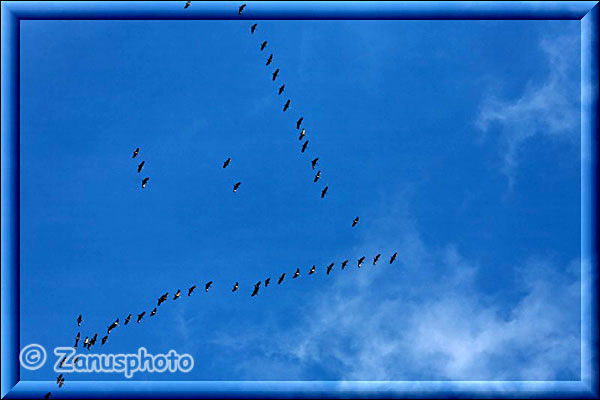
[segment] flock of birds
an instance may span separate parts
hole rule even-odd
[[[149,318],[154,317],[162,304],[168,301],[170,292],[166,292],[158,297],[157,303],[149,313]],[[106,333],[100,340],[100,346],[105,345],[112,331],[119,326],[120,319],[116,318],[107,328]],[[89,351],[97,342],[100,333],[96,333],[92,336],[86,336],[81,345]],[[268,277],[263,283],[260,279],[254,286],[249,297],[254,297],[258,295],[262,284],[266,289],[270,284],[272,278]],[[56,379],[56,384],[60,388],[64,385],[65,377],[62,372]],[[143,311],[135,316],[136,323],[140,323],[146,315],[147,311]],[[81,332],[77,331],[73,347],[77,348],[81,339]],[[212,279],[204,284],[204,291],[208,294],[213,284]],[[277,285],[281,285],[285,281],[286,273],[282,272],[277,281]],[[180,299],[182,291],[178,289],[170,300],[174,301]],[[187,290],[187,296],[191,297],[198,285],[192,285]],[[325,269],[327,276],[332,272],[335,262],[331,262]],[[122,324],[126,326],[130,323],[134,314],[129,313]],[[291,279],[301,278],[300,268],[296,268]],[[301,147],[301,153],[305,152],[310,141],[306,138]],[[310,161],[314,172],[319,161],[319,156]],[[361,268],[367,258],[363,256],[357,260],[357,267]],[[240,284],[236,281],[232,286],[231,293],[237,292],[240,288]],[[306,136],[306,129],[302,128],[298,138],[301,142]],[[147,185],[150,177],[143,177],[141,185],[143,190]],[[312,265],[308,272],[308,276],[315,274],[317,269],[316,265]],[[275,81],[279,75],[280,69],[276,68],[272,75],[272,80]],[[283,113],[289,109],[291,100],[287,99],[283,107]],[[296,122],[296,129],[299,130],[305,118],[301,117]],[[322,171],[318,170],[313,178],[315,183],[319,181]],[[138,165],[137,172],[141,173],[146,161],[142,160]],[[321,198],[324,198],[330,186],[326,185],[321,192]],[[231,162],[231,158],[227,158],[223,163],[222,168],[227,168]],[[239,189],[241,182],[234,182],[233,189],[234,194]],[[273,54],[269,54],[265,65],[269,66],[273,60]],[[396,251],[389,259],[389,265],[394,262],[398,254]],[[79,329],[84,319],[80,314],[76,320]],[[382,254],[378,253],[373,259],[373,265],[377,264]],[[285,92],[285,84],[282,84],[278,90],[278,96]],[[256,32],[258,24],[254,23],[250,28],[251,34]],[[134,150],[132,158],[136,158],[140,152],[140,148],[138,147]],[[350,260],[346,259],[341,264],[341,270],[345,269]],[[237,11],[240,16],[247,5],[242,4]],[[268,44],[266,40],[260,44],[260,51],[264,50]],[[352,222],[352,228],[360,222],[358,215]],[[61,369],[67,360],[67,355],[58,364]],[[74,366],[80,357],[76,354],[71,362]],[[183,8],[187,9],[191,5],[191,1],[188,0]],[[43,397],[46,399],[50,398],[51,392],[49,392]]]

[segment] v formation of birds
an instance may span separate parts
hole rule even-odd
[[[149,318],[156,315],[159,307],[169,300],[169,292],[165,292],[157,300],[156,306],[149,313]],[[120,321],[117,317],[107,328],[106,333],[101,339],[101,345],[105,345],[112,331],[118,327]],[[264,283],[260,280],[254,284],[250,297],[258,296],[261,286],[268,287],[270,282],[270,277],[265,279]],[[92,337],[86,336],[83,342],[83,347],[89,350],[95,345],[99,334],[95,333]],[[65,377],[62,372],[56,379],[56,384],[60,388],[64,385]],[[145,318],[146,310],[136,315],[135,319],[138,324]],[[137,174],[141,173],[145,165],[145,160],[141,159],[137,167]],[[204,284],[204,292],[209,293],[214,281],[209,281]],[[181,296],[181,289],[177,289],[170,301],[177,301]],[[77,331],[73,347],[77,349],[81,336],[81,332]],[[141,181],[142,190],[146,188],[150,178],[146,175]],[[326,267],[326,275],[330,275],[336,263],[332,262]],[[314,172],[319,161],[319,157],[315,157],[311,162],[311,167]],[[281,285],[285,279],[287,273],[283,272],[277,280],[277,285]],[[301,153],[306,152],[309,142],[308,137],[301,146]],[[301,117],[294,123],[299,131],[305,119]],[[187,297],[191,297],[197,286],[193,285],[187,289]],[[276,81],[281,69],[276,68],[272,74],[272,81]],[[360,269],[367,257],[363,256],[357,260],[357,267]],[[314,183],[318,182],[322,174],[322,170],[318,170],[313,179]],[[307,136],[306,130],[303,126],[298,139],[300,141]],[[290,108],[291,100],[287,99],[283,106],[283,113]],[[240,287],[239,282],[235,282],[232,286],[231,293],[237,292]],[[236,194],[242,182],[238,181],[233,184],[233,192]],[[292,279],[301,277],[300,267],[295,269]],[[223,169],[227,168],[232,161],[230,157],[221,164]],[[325,185],[321,191],[321,199],[326,196],[329,186]],[[249,29],[253,36],[258,28],[258,24],[254,23]],[[138,146],[134,151],[132,158],[142,157]],[[129,313],[122,324],[129,325],[133,314]],[[308,275],[316,274],[317,268],[314,264],[308,271]],[[271,52],[266,61],[267,66],[273,62],[274,56]],[[282,84],[278,89],[278,96],[284,93],[286,84]],[[80,314],[76,320],[78,329],[84,320]],[[265,39],[260,46],[260,51],[264,50],[269,43]],[[398,253],[396,252],[389,258],[389,265],[394,262]],[[350,260],[346,259],[341,264],[341,270],[345,269]],[[242,4],[238,9],[238,14],[241,15],[247,4]],[[373,265],[376,265],[382,254],[377,254],[373,260]],[[351,226],[355,227],[359,222],[358,215],[352,222]],[[71,361],[73,365],[79,360],[76,354]],[[183,9],[189,8],[192,2],[188,0]],[[59,364],[61,368],[67,360],[66,356]],[[50,398],[52,392],[48,392],[44,397],[46,399]]]

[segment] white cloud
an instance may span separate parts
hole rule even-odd
[[[354,254],[373,254],[380,248],[386,257],[397,250],[400,256],[395,264],[390,266],[385,259],[375,267],[369,265],[357,272],[355,266],[344,271],[335,270],[335,283],[305,308],[309,310],[293,329],[262,325],[242,337],[219,336],[214,342],[224,348],[262,356],[239,369],[243,379],[314,379],[313,369],[324,369],[341,380],[549,380],[579,377],[580,335],[579,311],[580,291],[577,259],[567,267],[542,259],[529,259],[516,269],[516,280],[509,296],[484,291],[479,280],[483,275],[489,278],[489,269],[464,258],[453,245],[440,249],[429,248],[422,240],[413,223],[402,215],[402,208],[395,210],[395,216],[379,223],[366,237],[365,245],[355,248]],[[402,226],[401,237],[391,241],[385,233],[392,226]]]
[[[579,68],[580,60],[579,35],[565,35],[553,39],[545,38],[540,45],[546,57],[548,68],[547,78],[540,84],[529,83],[519,98],[512,100],[501,99],[496,94],[485,97],[475,124],[481,130],[486,132],[496,123],[500,128],[500,137],[503,155],[503,172],[508,176],[511,187],[514,179],[514,169],[518,166],[519,150],[527,140],[537,135],[574,142],[578,139],[580,115]]]

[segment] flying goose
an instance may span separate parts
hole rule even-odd
[[[272,75],[272,80],[275,81],[277,76],[278,76],[279,70],[280,69],[276,69]],[[270,64],[270,61],[269,62]]]
[[[226,168],[229,164],[231,160],[231,158],[228,158],[223,164],[222,168]]]
[[[259,281],[255,284],[254,289],[252,293],[251,296],[252,297],[258,294],[259,289],[261,282],[262,281]]]
[[[330,273],[330,272],[334,265],[333,261],[327,268],[326,273],[328,276]]]
[[[273,58],[273,54],[271,53],[267,60],[266,65],[267,66],[271,63]],[[279,70],[280,69],[277,69],[277,73]],[[276,75],[275,73],[274,76]],[[273,80],[275,80],[274,78]]]
[[[347,259],[343,261],[341,265],[341,268],[343,271],[346,266],[349,260],[347,260]]]
[[[306,140],[302,147],[301,151],[302,153],[305,152],[306,149],[309,142],[309,140]]]
[[[181,290],[179,289],[174,296],[173,300],[175,300],[179,298],[181,294]]]
[[[242,12],[246,6],[245,2],[244,4],[243,4],[240,6],[238,12],[240,16],[242,14]]]
[[[209,289],[211,286],[213,282],[214,281],[210,281],[206,283],[205,288],[205,292],[207,292],[208,294]]]
[[[352,227],[354,227],[358,224],[359,220],[359,217],[358,216],[353,220]]]
[[[80,340],[80,332],[78,332],[75,338],[75,343],[73,347],[76,348],[77,348],[79,340]]]
[[[374,259],[373,261],[373,265],[377,265],[376,264],[378,261],[381,255],[382,254],[377,254]]]
[[[284,279],[286,274],[284,273],[283,272],[278,281],[278,285],[282,283]]]
[[[305,129],[303,128],[299,137],[299,140],[303,140],[302,139],[305,135]]]
[[[145,163],[145,162],[143,159],[142,162],[138,165],[137,172],[140,173],[143,168],[143,167]]]
[[[301,124],[302,124],[303,118],[302,116],[296,123],[297,127],[298,130]]]
[[[132,159],[133,158],[135,158],[138,154],[140,149],[139,148],[138,146],[133,153]]]
[[[365,256],[361,257],[358,261],[358,267],[360,268],[363,262],[364,262]]]
[[[264,41],[261,45],[260,51],[261,50],[262,52],[267,45],[267,41]]]
[[[280,95],[284,92],[285,84],[284,84],[279,88],[278,95]]]
[[[196,287],[196,285],[194,285],[188,289],[188,296],[192,296],[191,295],[195,289]]]
[[[124,322],[124,325],[127,325],[130,321],[132,314],[130,313],[126,318]]]
[[[291,99],[288,99],[283,108],[284,113],[289,107],[291,101],[289,100]]]
[[[156,307],[151,311],[150,316],[151,317],[155,315],[156,315],[157,309]]]
[[[111,331],[118,326],[119,318],[117,318],[114,323],[109,326],[108,329],[108,333],[109,335]]]
[[[318,157],[316,158],[313,160],[312,160],[311,164],[312,162],[312,169],[314,170],[316,165],[317,165],[318,160],[320,159]]]
[[[321,198],[324,198],[328,190],[328,186],[327,186],[322,190],[321,194]]]
[[[147,177],[143,179],[142,182],[142,188],[145,188],[147,183],[149,179],[149,177]]]
[[[137,323],[139,323],[142,319],[146,313],[145,311],[143,312],[142,313],[137,315]]]
[[[321,173],[320,169],[315,176],[314,181],[315,183],[319,180]]]
[[[391,264],[393,263],[396,258],[397,254],[397,252],[393,254],[389,262]]]
[[[253,35],[257,27],[257,23],[256,23],[252,25],[251,28],[251,32]]]
[[[185,5],[184,8],[185,9],[187,9],[191,4],[191,0],[188,0]]]
[[[106,342],[108,338],[108,335],[107,335],[103,337],[101,341],[101,345],[104,345]]]
[[[270,278],[267,278],[265,281],[265,287],[267,287],[268,286],[270,282]]]
[[[294,274],[293,279],[294,279],[300,276],[300,270],[298,267]]]
[[[241,184],[241,182],[238,182],[234,184],[233,191],[234,193],[238,191],[237,190]]]
[[[77,319],[78,328],[81,324],[82,320],[82,315],[80,314]]]
[[[316,267],[317,266],[313,265],[309,272],[309,275],[311,275],[315,273]]]
[[[239,282],[236,282],[233,287],[232,290],[232,292],[234,292],[238,290],[239,286]]]

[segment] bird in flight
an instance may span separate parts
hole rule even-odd
[[[327,186],[322,190],[321,194],[321,198],[324,198],[328,190],[328,186]]]
[[[319,179],[321,174],[321,170],[320,172],[319,170],[315,176],[314,180],[315,184]]]
[[[293,279],[294,279],[300,276],[300,271],[298,267],[294,274]]]
[[[102,338],[101,345],[104,345],[106,342],[108,338],[108,336],[105,336]]]
[[[238,191],[237,190],[241,184],[241,182],[238,182],[234,184],[233,191],[234,193]]]
[[[392,264],[396,258],[397,256],[397,252],[393,254],[391,258],[389,263]]]
[[[132,158],[135,158],[138,154],[140,149],[139,148],[138,146],[134,151],[133,154]]]
[[[305,135],[305,130],[303,127],[303,131],[302,129],[301,133],[299,137],[299,140],[303,140],[302,139]]]
[[[290,99],[288,99],[283,108],[284,113],[289,107],[290,103]]]
[[[267,41],[264,41],[261,45],[260,51],[261,50],[262,52],[267,45]]]
[[[146,312],[145,311],[140,314],[138,314],[137,319],[137,323],[139,323],[142,319],[144,316]]]
[[[166,301],[168,296],[168,292],[165,293],[158,298],[158,306],[159,306],[164,302]]]
[[[362,257],[358,260],[358,267],[360,268],[362,264],[364,261],[365,257],[364,256]]]
[[[267,60],[266,64],[267,66],[271,63],[273,58],[273,54],[270,54],[270,55]],[[277,71],[279,71],[278,69]]]
[[[142,182],[142,188],[145,188],[147,183],[149,179],[149,177],[147,177],[143,179]]]
[[[267,287],[268,286],[270,282],[270,278],[267,278],[265,281],[265,287]]]
[[[381,255],[382,254],[377,254],[374,259],[373,264],[373,265],[377,265],[376,264],[378,261]]]
[[[83,347],[86,348],[89,343],[89,339],[86,335],[86,339],[85,337]]]
[[[311,275],[315,273],[316,267],[317,266],[313,265],[309,272],[309,275]]]
[[[244,4],[243,4],[240,6],[238,11],[239,15],[241,15],[243,11],[246,6],[245,2]]]
[[[278,285],[282,283],[284,279],[286,274],[284,273],[283,272],[278,281]]]
[[[226,168],[229,164],[231,160],[231,158],[228,158],[223,164],[222,168]]]
[[[63,386],[65,379],[64,377],[63,377],[58,384],[58,387],[61,388]]]
[[[297,128],[298,130],[303,120],[303,117],[302,117],[296,122]]]
[[[150,316],[151,317],[155,315],[156,315],[157,309],[156,307],[151,311]]]
[[[280,95],[284,92],[285,84],[284,84],[279,88],[278,95]]]
[[[258,294],[259,289],[261,282],[262,281],[257,281],[259,282],[255,284],[254,289],[251,295],[251,297],[252,297]]]
[[[191,295],[195,289],[196,287],[196,285],[194,285],[188,289],[188,296],[192,296]]]
[[[278,76],[279,70],[280,69],[276,69],[272,75],[272,80],[275,81],[277,76]],[[267,64],[268,66],[268,63]]]
[[[191,4],[191,0],[188,0],[185,5],[184,8],[185,9],[187,9]]]
[[[92,338],[89,343],[88,346],[88,351],[93,344],[94,346],[97,340],[98,334],[96,333]]]
[[[179,298],[181,294],[181,290],[177,290],[176,294],[174,296],[173,300],[175,300]]]
[[[359,217],[357,216],[354,220],[352,224],[352,228],[353,227],[357,225],[359,221]]]
[[[316,158],[313,160],[312,160],[311,164],[312,162],[312,169],[314,170],[316,165],[317,165],[319,159],[318,157]]]
[[[232,292],[238,291],[237,290],[239,287],[239,282],[236,282],[232,289]]]
[[[63,377],[63,374],[62,373],[57,377],[56,382],[58,384],[60,382]]]
[[[213,282],[214,281],[210,281],[206,283],[205,288],[205,292],[208,292]]]
[[[132,314],[130,313],[127,317],[125,321],[124,320],[124,325],[127,325],[129,322],[131,318]]]
[[[252,25],[251,28],[251,33],[253,34],[255,31],[257,27],[257,23],[256,23]]]
[[[61,361],[59,365],[59,368],[62,368],[67,358],[67,356],[65,356]],[[64,378],[63,379],[64,381]]]
[[[343,271],[346,266],[348,262],[347,258],[346,260],[342,262],[341,267],[341,268]]]
[[[49,392],[45,394],[44,399],[46,399],[46,400],[50,398],[51,394],[51,392]]]
[[[75,343],[73,347],[76,348],[80,339],[80,332],[78,332],[75,338]]]
[[[82,315],[80,314],[77,319],[78,328],[80,326],[81,326],[82,319]]]
[[[326,273],[328,276],[330,273],[330,272],[334,265],[333,261],[327,268]]]
[[[309,140],[306,140],[302,147],[302,148],[301,152],[304,153],[306,149],[309,142]]]
[[[111,331],[118,326],[119,318],[117,318],[114,323],[109,326],[108,329],[108,333],[109,335]]]

